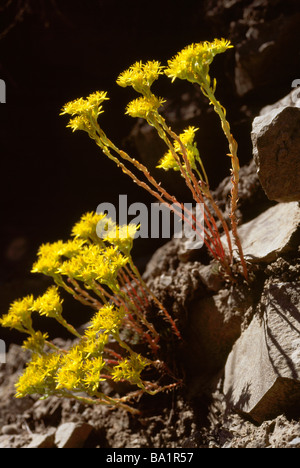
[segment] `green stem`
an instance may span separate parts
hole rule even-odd
[[[236,215],[238,196],[239,170],[239,160],[237,154],[237,148],[238,146],[236,141],[233,137],[231,133],[230,125],[226,118],[226,111],[225,109],[216,98],[213,91],[208,82],[204,79],[200,85],[203,93],[214,107],[215,112],[217,113],[221,121],[221,125],[224,133],[228,141],[232,168],[232,179],[231,202],[231,211],[230,215],[232,232],[239,254],[244,276],[247,281],[248,279],[248,273],[241,243],[237,229],[237,219]]]

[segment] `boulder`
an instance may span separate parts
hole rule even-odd
[[[298,240],[300,221],[300,207],[298,202],[290,202],[288,203],[279,203],[266,210],[254,219],[242,225],[238,228],[239,235],[243,249],[244,255],[247,261],[252,263],[271,262],[275,260],[279,255],[292,250],[296,247]],[[227,244],[225,234],[221,238],[223,244],[226,248]],[[237,250],[234,250],[234,256],[238,256]]]
[[[188,387],[191,396],[195,393],[206,392],[214,382],[215,378],[223,368],[233,345],[240,335],[241,331],[241,325],[245,316],[252,313],[252,304],[253,298],[248,288],[234,287],[230,290],[224,289],[220,289],[217,294],[210,296],[203,297],[194,301],[189,307],[188,324],[184,336],[185,345],[181,351],[180,358],[183,363],[187,379],[189,383]]]
[[[295,89],[292,93],[273,105],[265,108],[261,111],[261,115],[255,118],[253,122],[251,137],[253,146],[253,156],[255,161],[260,182],[268,198],[280,202],[296,201],[300,199],[300,99],[298,99],[299,90]]]
[[[55,435],[55,427],[54,429],[53,427],[48,430],[46,434],[33,434],[31,443],[25,448],[53,448],[55,447],[54,443]]]
[[[296,233],[299,232],[300,220],[300,208],[298,202],[291,202],[289,203],[280,203],[270,208],[251,221],[242,225],[238,230],[246,259],[251,262],[269,262],[275,260],[279,254],[285,253],[293,248],[294,244],[293,239],[296,238]]]
[[[86,423],[81,424],[72,422],[68,422],[60,425],[57,430],[55,436],[55,444],[57,448],[82,448],[84,444],[91,432],[93,428],[92,426]]]
[[[262,298],[262,303],[264,310],[262,317],[255,315],[249,326],[241,335],[234,345],[226,363],[224,381],[224,391],[229,405],[239,412],[244,414],[259,423],[292,409],[296,411],[300,410],[300,282],[288,283],[270,283],[265,287]]]

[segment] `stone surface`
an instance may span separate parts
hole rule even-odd
[[[211,377],[218,374],[225,364],[227,357],[231,350],[234,343],[240,335],[241,331],[241,325],[245,316],[248,314],[252,307],[252,297],[247,288],[238,288],[232,287],[231,290],[223,289],[212,296],[202,298],[193,302],[189,308],[188,325],[184,337],[186,344],[181,354],[181,360],[183,361],[188,380],[191,374],[192,380],[188,385],[189,391],[197,391],[201,392],[208,388]]]
[[[244,7],[240,6],[245,2],[239,2],[240,11],[242,11],[242,18],[237,21],[232,22],[230,29],[232,38],[235,45],[235,82],[237,93],[241,96],[258,89],[266,89],[267,85],[273,81],[283,73],[282,70],[285,70],[285,74],[289,76],[292,64],[287,61],[286,56],[287,50],[296,52],[295,44],[293,38],[299,28],[300,21],[300,17],[296,2],[284,2],[276,1],[276,6],[271,2],[267,0],[256,0]],[[236,44],[235,39],[238,38],[243,31],[243,39]],[[282,9],[286,7],[289,14],[283,17]],[[267,14],[269,18],[268,23],[264,19]]]
[[[276,201],[283,202],[300,200],[300,108],[295,105],[293,106],[277,107],[268,112],[255,118],[253,122],[251,137],[253,146],[253,156],[255,161],[260,182],[268,198]]]
[[[224,392],[230,405],[259,423],[289,410],[300,410],[300,282],[292,283],[272,283],[265,287],[262,301],[265,309],[262,317],[256,315],[249,326],[242,334],[235,344],[229,356],[225,367]]]
[[[26,447],[29,448],[53,448],[55,447],[54,442],[55,436],[55,432],[56,432],[55,428],[50,428],[46,434],[34,434],[32,440],[28,446]]]
[[[267,262],[275,260],[278,255],[286,252],[293,247],[293,240],[299,231],[300,219],[300,208],[298,202],[292,202],[288,203],[280,203],[270,208],[251,221],[240,226],[238,230],[246,260],[252,262]],[[223,235],[222,240],[224,245],[226,245],[226,240]]]
[[[264,106],[260,111],[259,115],[262,116],[267,114],[276,109],[280,109],[288,107],[295,107],[300,108],[300,80],[296,79],[292,84],[293,88],[291,92],[285,96],[274,103],[273,104]]]
[[[55,444],[57,448],[81,448],[84,444],[89,435],[93,428],[93,427],[86,423],[80,424],[70,422],[60,425],[58,428],[55,435]]]

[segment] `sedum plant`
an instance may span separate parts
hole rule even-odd
[[[86,213],[73,228],[71,239],[43,245],[39,248],[37,261],[33,265],[32,272],[50,276],[54,283],[44,294],[36,298],[31,295],[13,302],[7,314],[0,319],[0,324],[4,327],[14,328],[28,335],[22,346],[32,352],[32,357],[16,385],[16,394],[18,398],[35,393],[44,398],[54,394],[58,396],[77,399],[82,402],[117,406],[134,413],[138,412],[129,402],[143,393],[155,394],[178,385],[178,381],[162,385],[155,380],[148,379],[144,376],[151,367],[158,374],[162,372],[171,374],[167,367],[158,357],[160,335],[148,318],[149,302],[151,298],[176,335],[180,337],[176,324],[162,305],[145,284],[133,262],[131,255],[134,235],[138,227],[132,224],[128,226],[119,226],[104,214]],[[91,308],[94,312],[83,333],[79,333],[63,316],[62,299],[59,290],[64,290],[82,304]],[[75,337],[74,344],[68,349],[63,349],[50,340],[48,334],[35,330],[33,317],[34,313],[54,319]],[[101,388],[104,381],[109,383],[118,382],[127,382],[133,389],[124,397],[112,398]],[[136,343],[143,343],[144,355],[137,351]],[[102,237],[98,237],[96,228],[101,228]]]
[[[130,401],[144,393],[155,394],[181,384],[159,357],[161,336],[158,316],[150,312],[154,304],[176,337],[181,338],[177,325],[143,280],[131,257],[133,238],[139,226],[119,226],[104,214],[86,213],[73,228],[71,239],[42,245],[32,271],[51,277],[54,284],[42,295],[36,298],[31,295],[13,302],[7,314],[0,319],[0,325],[18,330],[28,335],[22,346],[32,352],[32,357],[16,384],[17,398],[36,393],[43,398],[53,394],[68,398],[76,398],[83,402],[121,407],[133,413],[138,413]],[[215,97],[216,81],[209,76],[209,68],[215,56],[232,47],[229,41],[216,39],[213,41],[190,45],[182,50],[163,67],[159,61],[137,62],[119,76],[116,83],[123,87],[131,86],[140,96],[129,103],[125,114],[144,119],[157,130],[159,137],[166,143],[166,152],[158,163],[158,167],[164,170],[174,170],[183,178],[195,201],[204,207],[204,225],[200,225],[195,216],[151,175],[148,168],[115,145],[100,126],[98,119],[103,110],[103,103],[108,99],[106,91],[98,91],[66,104],[60,113],[72,116],[68,124],[73,131],[83,130],[93,139],[107,157],[115,163],[136,183],[190,224],[197,235],[202,239],[213,258],[218,260],[222,274],[234,282],[240,273],[247,282],[248,273],[237,229],[236,211],[238,198],[239,166],[236,142],[231,133],[225,109]],[[164,73],[172,80],[183,79],[198,85],[220,118],[221,125],[228,142],[232,178],[230,228],[212,196],[207,175],[195,141],[197,128],[190,126],[178,134],[171,129],[159,111],[165,100],[152,92],[151,86]],[[93,315],[82,333],[63,317],[61,291],[71,294],[74,299],[93,310]],[[69,349],[63,349],[45,333],[34,329],[34,313],[54,319],[76,339]],[[114,398],[107,394],[103,383],[126,382],[132,390],[122,397]],[[216,220],[220,221],[225,235],[227,246],[223,244]],[[240,253],[238,261],[234,259],[232,240]],[[161,374],[170,376],[167,383],[161,384]]]
[[[237,143],[231,133],[230,125],[226,118],[226,110],[215,97],[216,79],[211,79],[209,69],[214,57],[232,47],[230,41],[214,39],[215,41],[189,45],[168,62],[168,66],[164,67],[157,61],[137,62],[118,76],[117,84],[123,87],[131,86],[140,96],[127,104],[126,113],[132,117],[144,119],[157,130],[159,136],[165,143],[168,150],[156,166],[164,170],[173,170],[179,172],[193,196],[194,201],[204,207],[204,225],[200,225],[192,214],[151,175],[147,167],[116,146],[105,133],[98,121],[98,117],[103,111],[103,102],[108,99],[106,92],[96,92],[89,95],[86,99],[80,98],[65,105],[62,110],[62,114],[70,114],[71,118],[68,125],[73,131],[80,130],[86,131],[108,158],[112,160],[137,184],[146,190],[160,202],[165,204],[181,218],[186,220],[208,249],[212,257],[219,262],[223,275],[236,282],[236,276],[240,274],[248,281],[248,273],[238,232],[236,213],[238,198],[239,164],[237,153]],[[195,141],[196,127],[190,126],[178,134],[171,129],[159,111],[165,100],[152,92],[151,85],[164,73],[173,81],[177,78],[199,85],[201,90],[219,116],[222,128],[228,143],[231,162],[232,185],[231,196],[231,210],[230,214],[231,226],[229,227],[221,211],[214,200],[209,185],[209,181]],[[220,222],[225,235],[227,246],[223,245],[220,232],[217,226],[216,217]],[[238,261],[234,260],[232,239],[238,251]]]

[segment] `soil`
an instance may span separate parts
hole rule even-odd
[[[282,414],[259,425],[237,413],[227,406],[222,390],[222,360],[216,367],[212,361],[212,373],[201,373],[201,361],[193,375],[185,376],[182,386],[173,391],[152,396],[142,396],[136,406],[142,413],[138,416],[134,416],[120,409],[111,409],[101,406],[86,406],[75,400],[61,400],[54,396],[42,401],[32,396],[17,400],[14,396],[14,384],[26,361],[26,356],[18,344],[11,344],[7,354],[7,363],[0,366],[0,425],[2,432],[0,436],[0,446],[12,448],[27,447],[35,434],[44,434],[66,422],[89,423],[93,429],[82,447],[89,448],[266,448],[285,448],[300,447],[300,420],[297,414]],[[205,282],[197,273],[200,267],[210,263],[205,254],[197,252],[185,252],[182,243],[177,240],[173,240],[160,248],[146,267],[145,278],[159,298],[169,309],[177,319],[181,329],[185,335],[191,305],[200,298],[210,297],[217,292],[228,292],[230,288],[216,277]],[[279,278],[283,281],[291,281],[299,278],[300,268],[300,249],[286,254],[270,264],[258,265],[253,273],[255,280],[250,290],[251,299],[257,302],[257,291],[261,291],[264,283]],[[266,206],[271,203],[266,199],[258,183],[253,162],[241,169],[243,183],[241,187],[240,216],[244,221],[254,216],[254,207],[261,207],[256,210],[256,215],[264,204]],[[187,366],[187,355],[183,353],[170,349],[178,360],[177,367],[180,374]],[[215,195],[224,200],[229,187],[227,178],[218,188]],[[250,317],[246,314],[239,319],[239,331],[246,327]],[[244,285],[240,285],[236,289],[244,299]],[[226,319],[229,324],[231,311],[227,311],[228,316]],[[222,356],[225,363],[228,350]]]

